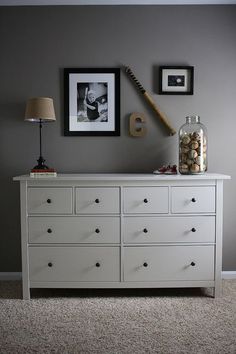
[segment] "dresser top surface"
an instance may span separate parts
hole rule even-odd
[[[15,181],[37,181],[44,180],[78,181],[162,181],[201,180],[220,180],[229,179],[232,178],[228,175],[213,173],[207,173],[199,175],[183,175],[179,174],[173,175],[157,174],[149,173],[151,174],[142,173],[144,174],[130,173],[108,173],[102,174],[88,173],[81,173],[79,174],[58,174],[57,177],[44,176],[42,177],[30,177],[29,175],[25,175],[17,176],[12,179]]]

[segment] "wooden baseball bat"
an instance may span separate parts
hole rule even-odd
[[[159,118],[165,125],[169,130],[170,131],[170,135],[174,135],[176,132],[176,130],[172,127],[164,113],[160,111],[160,110],[149,93],[147,92],[138,80],[130,68],[131,67],[125,66],[125,71],[130,77],[133,80],[137,87],[143,95],[144,96],[146,100],[152,108]]]

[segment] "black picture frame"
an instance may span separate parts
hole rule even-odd
[[[159,95],[193,95],[194,89],[194,66],[159,66]]]
[[[64,68],[64,136],[120,136],[120,68]]]

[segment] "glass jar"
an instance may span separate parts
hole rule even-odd
[[[200,116],[187,116],[186,119],[186,123],[180,127],[179,134],[179,172],[182,174],[198,174],[203,173],[207,171],[207,131],[205,126],[200,123]]]

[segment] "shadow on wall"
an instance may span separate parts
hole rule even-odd
[[[24,172],[24,163],[22,163],[26,158],[25,154],[29,149],[27,142],[24,137],[27,136],[31,137],[31,127],[24,124],[25,103],[22,99],[21,103],[11,102],[0,104],[0,160],[1,166],[0,175],[8,175],[12,170],[14,174],[20,172]],[[21,150],[24,145],[25,149]],[[30,132],[28,135],[28,130]]]
[[[18,103],[14,102],[4,103],[0,103],[0,124],[7,119],[8,120],[10,120],[10,122],[17,121],[22,121],[22,117],[24,117],[25,111],[25,103],[22,101]]]
[[[0,255],[1,259],[5,259],[6,253],[11,261],[11,267],[4,270],[4,263],[2,264],[1,271],[15,271],[20,269],[20,228],[19,197],[19,185],[12,181],[13,176],[24,173],[25,171],[24,164],[25,156],[22,152],[22,135],[26,128],[23,121],[25,106],[24,102],[22,101],[19,103],[14,102],[0,103],[0,167],[1,198],[0,209],[1,218],[0,224],[1,230],[6,230],[1,234],[0,245]]]

